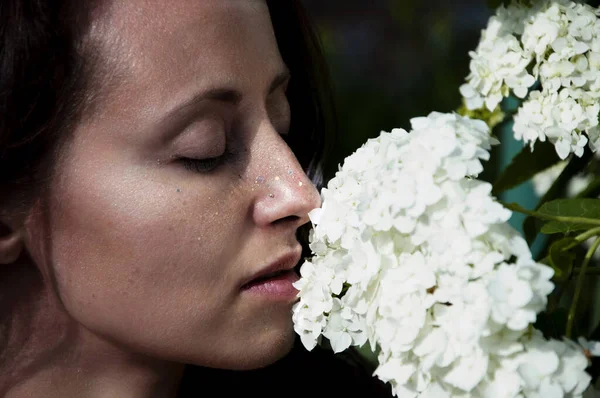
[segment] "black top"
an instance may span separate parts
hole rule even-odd
[[[297,398],[324,398],[341,397],[392,398],[391,388],[372,375],[372,369],[349,360],[347,355],[334,353],[319,347],[310,352],[306,351],[298,341],[292,351],[280,361],[266,368],[249,371],[230,371],[202,368],[191,366],[187,368],[180,389],[179,398],[222,397]]]

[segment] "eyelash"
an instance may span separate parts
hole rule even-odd
[[[187,158],[185,157],[179,158],[179,161],[186,170],[198,173],[209,173],[215,170],[221,166],[236,158],[237,153],[230,149],[226,149],[225,153],[217,157],[203,159]],[[285,141],[288,146],[290,145],[289,137],[289,133],[285,134],[280,134],[281,138]]]
[[[230,150],[226,150],[224,154],[217,157],[205,159],[185,158],[179,158],[179,161],[186,170],[191,171],[197,173],[209,173],[215,170],[221,166],[225,164],[236,157],[236,153]]]

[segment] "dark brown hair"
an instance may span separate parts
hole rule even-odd
[[[331,146],[335,140],[334,136],[337,130],[333,97],[327,67],[318,37],[304,9],[298,0],[267,0],[275,33],[283,60],[290,69],[292,78],[288,91],[288,97],[292,111],[292,119],[289,144],[315,184],[320,188],[327,177],[323,175],[323,166]]]
[[[0,46],[0,208],[6,209],[6,205],[23,205],[44,187],[51,171],[55,152],[61,139],[74,124],[81,113],[86,82],[86,60],[81,50],[84,34],[88,24],[88,16],[96,6],[95,2],[28,0],[8,0],[0,2],[0,29],[2,40]]]

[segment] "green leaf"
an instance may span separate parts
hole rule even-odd
[[[531,216],[527,216],[523,223],[523,230],[525,238],[529,246],[533,243],[540,229],[544,223],[540,220],[536,218]]]
[[[595,227],[594,225],[577,223],[573,223],[554,221],[550,221],[545,224],[541,227],[540,232],[547,235],[562,233],[564,234],[568,234],[572,232],[588,230]]]
[[[578,242],[572,237],[567,237],[553,242],[549,248],[548,265],[552,267],[555,272],[553,279],[558,282],[563,282],[568,280],[573,270],[576,254],[566,249]]]
[[[600,220],[600,199],[584,198],[575,198],[571,199],[560,199],[545,203],[536,212],[550,216],[571,217],[575,217],[579,218]],[[583,222],[570,221],[567,220],[563,221],[550,221],[543,225],[540,232],[547,234],[563,233],[567,234],[571,232],[591,229],[596,226]]]
[[[569,161],[569,162],[565,168],[554,182],[550,188],[543,196],[536,207],[536,210],[540,208],[543,204],[566,195],[566,188],[570,180],[576,175],[586,168],[589,164],[594,159],[594,155],[592,151],[587,148],[586,149],[581,157],[574,156]],[[523,226],[528,244],[531,245],[535,239],[541,227],[541,223],[528,216],[524,221]],[[547,245],[541,249],[542,254],[547,251]]]
[[[505,169],[493,185],[493,194],[495,195],[517,186],[529,180],[539,172],[543,171],[561,161],[556,152],[554,145],[546,141],[537,143],[533,152],[531,151],[529,146],[525,146],[512,160],[510,164]]]

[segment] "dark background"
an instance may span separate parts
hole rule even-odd
[[[445,1],[439,0],[303,0],[322,40],[333,80],[339,119],[339,137],[328,170],[336,170],[339,163],[369,138],[377,136],[382,130],[389,131],[395,127],[409,128],[409,118],[426,115],[433,111],[449,112],[458,108],[462,102],[458,89],[469,72],[469,51],[475,49],[480,35],[493,11],[484,0]]]

